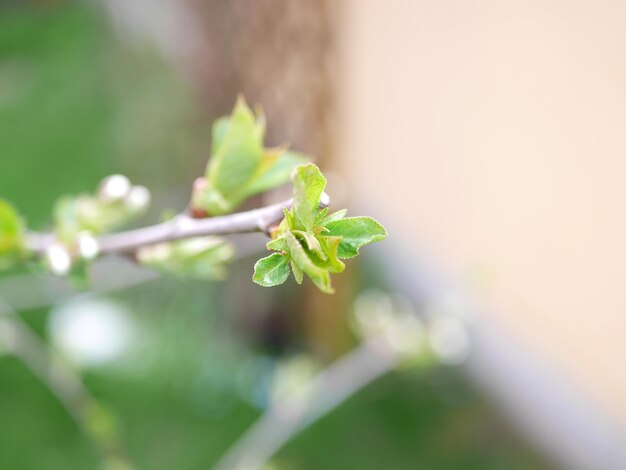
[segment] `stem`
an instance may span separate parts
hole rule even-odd
[[[326,369],[295,393],[277,402],[269,408],[227,452],[214,467],[214,470],[259,470],[287,442],[294,436],[332,410],[360,390],[395,367],[396,361],[394,354],[382,339],[373,337],[357,349],[353,350]]]
[[[133,230],[103,235],[98,239],[101,254],[122,253],[132,252],[143,246],[201,236],[218,235],[229,235],[241,233],[263,232],[267,233],[271,227],[280,223],[284,216],[283,210],[292,207],[293,200],[289,199],[270,206],[239,213],[201,219],[197,219],[181,214],[170,220],[159,224]],[[28,250],[41,254],[51,245],[56,242],[53,234],[29,233],[26,238],[26,246]],[[327,196],[322,199],[324,207],[328,205],[328,200]]]
[[[12,354],[23,362],[56,397],[90,440],[102,460],[104,469],[132,469],[133,467],[128,460],[120,440],[116,433],[114,420],[89,392],[84,385],[79,375],[70,367],[45,343],[40,339],[4,300],[0,297],[0,342]]]

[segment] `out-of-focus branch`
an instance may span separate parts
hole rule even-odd
[[[166,222],[138,229],[104,235],[98,238],[99,253],[103,254],[120,253],[130,253],[144,246],[160,243],[195,237],[217,235],[228,235],[244,233],[261,232],[267,233],[273,226],[278,224],[284,217],[283,210],[291,207],[293,201],[290,199],[273,205],[248,211],[222,216],[199,219],[192,218],[185,214],[181,214]],[[26,239],[26,248],[31,251],[40,254],[45,252],[55,241],[54,234],[28,233]],[[328,205],[328,196],[324,196],[324,206]]]
[[[396,354],[382,338],[372,337],[361,346],[340,359],[295,393],[277,402],[261,416],[243,436],[233,445],[216,465],[213,470],[258,470],[288,441],[302,430],[316,421],[357,392],[394,368],[396,364]]]
[[[40,379],[56,397],[91,441],[101,459],[105,469],[129,470],[133,468],[128,459],[115,430],[115,423],[113,419],[84,386],[79,375],[70,367],[45,343],[27,326],[10,305],[0,298],[0,344],[21,361]]]

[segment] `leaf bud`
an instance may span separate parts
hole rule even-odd
[[[101,183],[98,192],[99,197],[104,201],[117,201],[127,197],[131,189],[131,184],[129,180],[126,176],[118,174],[107,176]]]

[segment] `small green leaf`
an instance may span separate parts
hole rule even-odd
[[[320,222],[324,220],[328,214],[329,210],[329,207],[325,207],[318,210],[315,217],[315,225],[321,225]]]
[[[216,155],[220,148],[228,131],[230,120],[229,116],[225,116],[218,119],[213,123],[212,130],[212,134],[211,151],[212,155]]]
[[[224,116],[214,121],[212,128],[212,144],[211,148],[213,156],[217,154],[228,132],[232,117],[233,116]],[[265,134],[265,117],[262,108],[255,109],[257,116],[254,128],[254,135],[258,137],[262,140]],[[239,95],[233,114],[240,108],[247,112],[251,113],[243,97]]]
[[[24,230],[22,222],[18,214],[15,210],[12,205],[0,198],[0,268],[5,268],[11,266],[18,258],[23,246],[23,236]]]
[[[242,190],[255,173],[262,160],[263,150],[262,126],[257,125],[254,115],[243,99],[239,99],[231,116],[227,121],[219,120],[213,130],[214,142],[213,148],[215,152],[209,162],[206,175],[209,185],[206,191],[215,191],[220,195],[207,197],[210,213],[218,214],[227,212],[236,206],[244,197]],[[216,203],[220,198],[225,200],[226,204],[220,205]]]
[[[293,206],[297,217],[306,231],[312,231],[315,219],[315,212],[319,205],[320,199],[326,185],[326,180],[318,167],[311,163],[296,168],[292,177],[294,192],[294,201]]]
[[[285,255],[275,253],[267,257],[261,259],[255,264],[254,269],[253,281],[262,286],[269,287],[279,285],[286,281],[290,273],[289,262],[289,257]]]
[[[23,228],[18,215],[12,205],[5,201],[0,199],[0,253],[15,249],[19,244],[19,239]]]
[[[331,222],[335,222],[334,221],[343,219],[347,213],[347,209],[342,209],[322,218],[318,223],[318,225],[324,226]]]
[[[292,230],[296,229],[296,217],[293,209],[289,210],[290,209],[283,209],[284,218],[279,225],[279,233],[282,233],[287,230]]]
[[[293,230],[292,233],[296,234],[305,241],[308,249],[313,252],[322,260],[326,260],[327,257],[323,250],[321,245],[317,238],[311,233],[298,230]]]
[[[338,258],[352,258],[358,255],[360,247],[370,243],[380,241],[386,238],[387,234],[383,226],[373,219],[368,217],[352,217],[331,222],[326,225],[327,235],[342,237],[338,247]]]
[[[330,276],[329,271],[316,265],[306,252],[304,248],[296,238],[290,231],[286,231],[285,237],[289,251],[293,261],[297,264],[301,271],[307,274],[318,288],[323,292],[328,293],[333,293],[334,291],[331,286]]]
[[[338,273],[344,271],[345,265],[338,257],[338,249],[341,242],[341,237],[329,236],[320,236],[319,240],[327,257],[324,264],[329,271],[333,273]]]
[[[205,210],[213,216],[231,212],[246,199],[255,194],[269,190],[286,182],[294,168],[307,160],[304,156],[287,150],[283,147],[268,149],[262,148],[265,131],[265,117],[261,108],[256,109],[256,117],[240,96],[231,116],[218,119],[213,125],[212,134],[212,151],[205,175],[206,183],[201,189],[195,190],[192,199],[193,206]]]
[[[293,272],[294,276],[295,279],[298,284],[302,284],[303,280],[303,273],[299,266],[295,263],[293,259],[291,259],[290,262],[291,268]]]
[[[286,251],[287,247],[286,242],[283,236],[277,238],[272,240],[266,244],[266,248],[269,250],[274,251]]]

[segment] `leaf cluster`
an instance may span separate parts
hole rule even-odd
[[[98,190],[95,194],[82,194],[75,196],[64,196],[57,201],[54,208],[54,229],[58,240],[68,245],[73,245],[80,234],[87,233],[95,236],[113,231],[125,225],[145,212],[149,202],[149,192],[146,188],[139,186],[132,186],[127,178],[121,175],[111,175],[101,181]]]
[[[285,211],[285,217],[278,227],[272,232],[272,240],[267,244],[267,248],[275,253],[256,262],[253,281],[263,286],[274,286],[284,283],[292,272],[297,283],[301,284],[305,273],[322,292],[334,293],[331,283],[331,274],[342,272],[346,268],[342,260],[356,257],[362,246],[382,240],[388,236],[383,226],[370,217],[346,217],[347,210],[342,210],[329,214],[328,208],[321,208],[320,203],[326,184],[326,179],[315,165],[311,163],[296,168],[292,176],[294,195],[292,208]]]
[[[213,125],[211,157],[207,166],[204,178],[194,191],[191,205],[196,209],[204,211],[211,215],[220,215],[230,213],[245,200],[254,195],[263,192],[287,182],[291,171],[298,165],[307,161],[303,155],[287,150],[285,146],[274,148],[264,148],[263,144],[266,128],[266,122],[262,109],[258,108],[256,116],[240,96],[231,115],[217,120]]]

